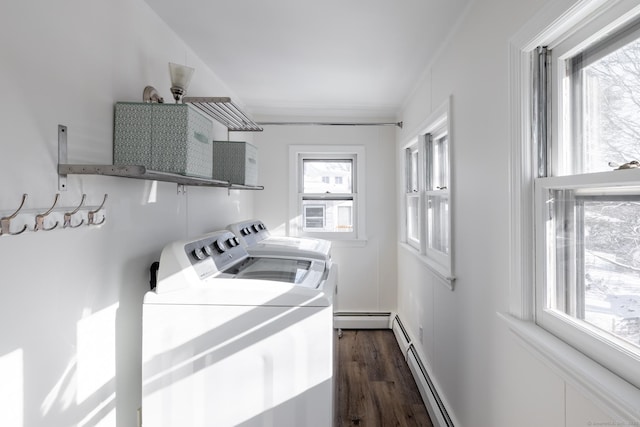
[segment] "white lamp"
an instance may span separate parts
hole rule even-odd
[[[170,89],[176,102],[177,104],[186,92],[195,69],[193,68],[173,63],[169,63],[169,68],[171,80],[171,85],[172,85]]]

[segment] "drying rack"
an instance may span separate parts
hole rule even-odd
[[[226,126],[229,131],[263,131],[263,128],[256,123],[245,114],[240,109],[229,97],[184,97],[181,102],[191,104],[205,114],[213,118]]]

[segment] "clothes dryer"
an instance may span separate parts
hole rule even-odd
[[[239,240],[241,245],[251,254],[264,256],[265,255],[299,256],[303,257],[323,260],[326,262],[331,262],[331,242],[323,239],[290,237],[286,236],[273,236],[261,220],[254,219],[250,219],[228,225],[227,229],[233,232]]]

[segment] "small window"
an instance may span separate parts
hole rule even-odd
[[[405,187],[405,235],[406,243],[416,249],[430,267],[449,282],[453,280],[451,257],[450,162],[449,109],[448,102],[434,112],[426,122],[421,133],[404,147]]]
[[[296,211],[291,213],[293,219],[290,224],[290,234],[314,236],[326,239],[356,239],[364,233],[361,208],[359,204],[362,198],[358,190],[362,188],[363,184],[358,177],[363,168],[364,152],[361,146],[354,150],[352,146],[340,147],[291,146],[290,150],[291,160],[293,164],[292,173],[297,184],[292,190],[292,207]]]

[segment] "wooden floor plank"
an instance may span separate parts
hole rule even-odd
[[[336,427],[387,427],[391,426],[406,427],[433,427],[421,398],[419,392],[391,330],[344,330],[342,337],[338,341],[337,362],[337,388]]]

